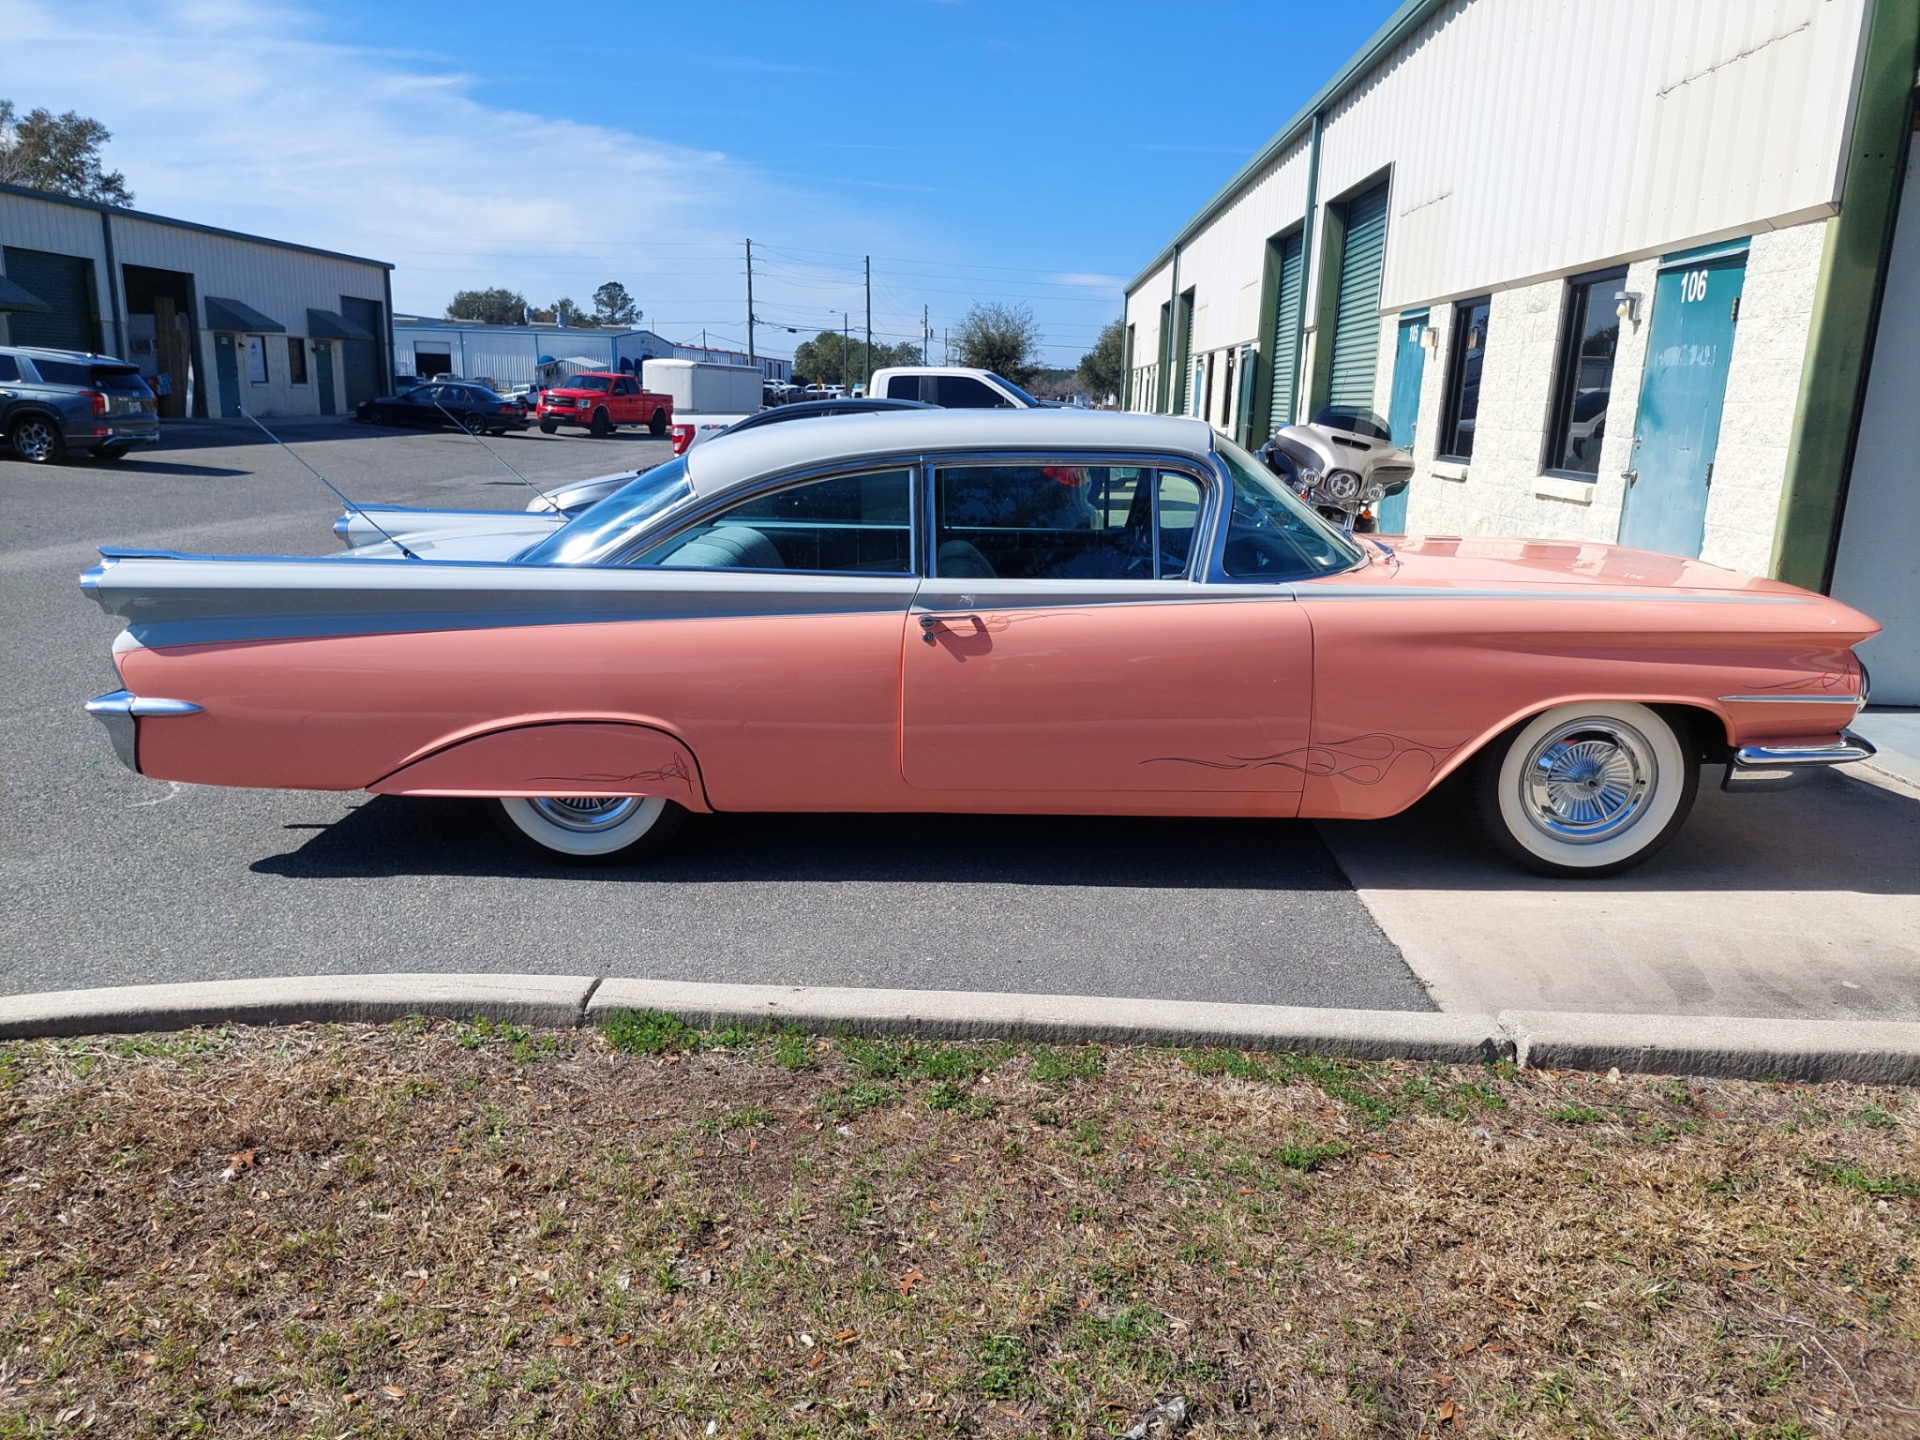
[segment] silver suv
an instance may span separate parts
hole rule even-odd
[[[0,346],[0,434],[5,434],[15,459],[38,464],[55,463],[67,450],[87,451],[95,460],[117,461],[135,446],[158,443],[159,425],[153,394],[136,366],[115,358],[89,353],[31,347]]]

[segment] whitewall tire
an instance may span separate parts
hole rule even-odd
[[[1689,736],[1671,720],[1645,705],[1619,702],[1589,702],[1558,707],[1530,719],[1491,744],[1480,758],[1475,797],[1480,821],[1496,848],[1523,867],[1548,875],[1592,878],[1618,873],[1645,860],[1667,843],[1685,820],[1697,794],[1699,762]]]
[[[576,863],[608,863],[642,858],[663,848],[680,828],[688,812],[680,804],[658,797],[550,798],[511,798],[492,801],[507,832],[556,858]]]

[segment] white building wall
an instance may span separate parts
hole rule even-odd
[[[261,417],[320,414],[319,366],[313,345],[325,342],[332,350],[336,410],[345,413],[344,357],[338,343],[309,340],[308,308],[340,312],[342,295],[371,300],[385,308],[385,272],[381,266],[117,215],[113,217],[114,258],[121,264],[192,273],[200,311],[193,318],[200,340],[196,364],[210,415],[219,413],[214,334],[206,326],[205,302],[209,296],[238,300],[285,326],[287,333],[265,335],[268,381],[259,385],[248,378],[245,337],[237,339],[242,406]],[[292,384],[288,336],[301,339],[308,353],[306,383]]]
[[[0,251],[7,247],[44,251],[64,255],[91,258],[94,267],[95,305],[100,321],[103,345],[108,353],[122,353],[126,345],[114,322],[108,286],[104,239],[98,211],[8,194],[0,197],[0,207],[4,208],[5,225],[0,231]],[[0,253],[0,272],[4,271],[4,255]]]
[[[1620,520],[1658,256],[1726,238],[1752,237],[1706,523],[1704,559],[1762,573],[1768,567],[1827,224],[1837,207],[1864,34],[1865,0],[1453,0],[1324,115],[1318,193],[1323,208],[1386,175],[1391,183],[1375,398],[1383,416],[1390,405],[1397,314],[1428,307],[1440,341],[1425,362],[1408,524],[1412,530],[1613,539]],[[1196,292],[1195,354],[1257,341],[1265,360],[1271,340],[1257,334],[1266,241],[1303,217],[1308,153],[1303,138],[1180,247],[1178,285]],[[1592,483],[1543,474],[1567,276],[1628,263],[1627,287],[1647,297],[1639,326],[1622,330],[1599,474]],[[1435,462],[1453,300],[1492,294],[1476,453],[1468,466]],[[1129,292],[1128,320],[1136,326],[1136,376],[1157,357],[1159,307],[1170,291],[1165,262]],[[1319,285],[1326,280],[1324,210],[1314,218],[1302,377],[1312,374]],[[1150,383],[1135,389],[1135,408],[1153,408]]]
[[[338,312],[342,294],[385,302],[385,270],[379,265],[115,213],[111,219],[114,264],[143,266],[191,274],[202,309],[192,317],[201,342],[193,362],[211,412],[218,409],[212,333],[205,327],[204,300],[210,295],[240,300],[286,326],[286,334],[306,340],[308,307]],[[0,197],[6,221],[0,244],[92,259],[103,347],[124,356],[130,348],[119,319],[126,307],[120,273],[110,274],[101,213],[91,208],[9,194]],[[238,341],[242,401],[250,411],[263,416],[319,413],[318,362],[307,342],[307,383],[292,385],[286,335],[266,336],[269,382],[257,386],[247,380],[244,340]],[[343,356],[333,347],[336,404],[344,409]]]

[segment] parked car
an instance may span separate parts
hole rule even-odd
[[[473,383],[450,383],[434,382],[414,387],[405,393],[361,402],[356,408],[356,416],[361,422],[420,428],[450,427],[498,435],[510,430],[525,430],[529,424],[526,404]]]
[[[137,447],[159,441],[159,423],[153,393],[136,366],[110,356],[48,348],[0,346],[0,432],[7,436],[14,459],[39,465],[57,462],[67,451],[79,451],[98,461],[115,462]]]
[[[111,653],[125,688],[90,702],[126,764],[157,781],[485,798],[511,832],[557,856],[596,861],[657,850],[689,811],[919,811],[1367,818],[1395,814],[1465,768],[1492,841],[1523,866],[1561,876],[1610,875],[1657,852],[1687,816],[1705,763],[1737,790],[1872,754],[1844,728],[1864,699],[1865,675],[1851,648],[1879,627],[1831,598],[1686,559],[1595,544],[1447,538],[1388,545],[1326,525],[1248,452],[1195,419],[1049,411],[888,413],[765,426],[657,466],[570,522],[503,513],[481,519],[451,565],[378,543],[328,557],[224,557],[106,548],[82,587],[125,626]]]
[[[674,404],[671,396],[646,390],[635,377],[613,372],[575,374],[561,384],[541,390],[535,411],[542,433],[553,434],[562,424],[583,426],[596,436],[611,435],[621,425],[643,426],[654,436],[664,435],[672,419]]]

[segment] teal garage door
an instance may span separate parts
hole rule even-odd
[[[1388,187],[1382,184],[1346,203],[1345,237],[1339,270],[1339,288],[1332,344],[1328,404],[1367,410],[1372,409],[1379,343],[1379,309],[1386,236]]]
[[[1297,338],[1301,312],[1303,284],[1303,236],[1297,231],[1278,242],[1278,271],[1274,329],[1269,350],[1272,355],[1270,429],[1276,430],[1293,422],[1293,390],[1297,377]],[[1255,444],[1263,443],[1266,437],[1255,437]]]

